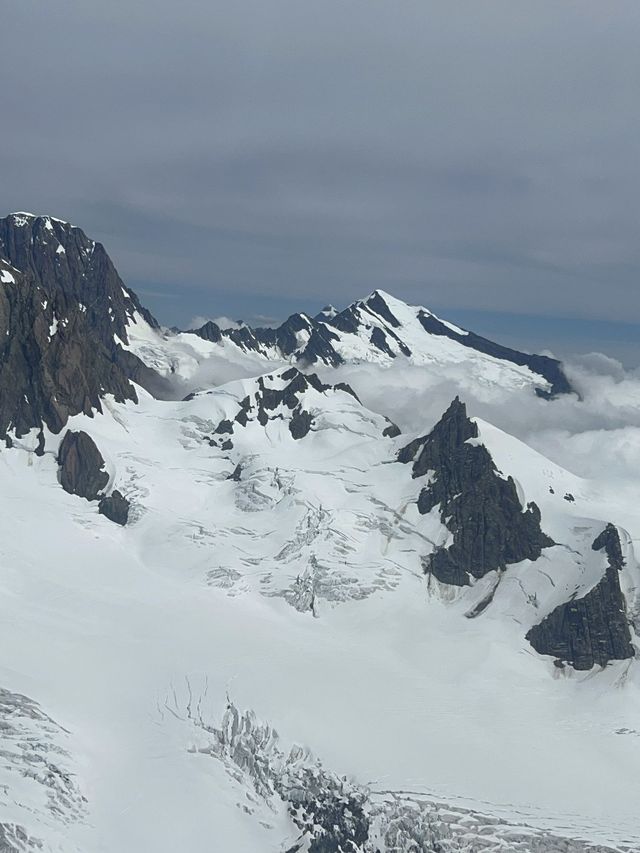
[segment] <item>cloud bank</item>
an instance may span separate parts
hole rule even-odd
[[[409,436],[425,434],[429,431],[457,394],[466,403],[470,414],[481,418],[517,437],[556,463],[582,477],[624,484],[638,494],[637,480],[640,469],[640,371],[627,371],[619,362],[604,355],[597,353],[565,362],[566,373],[579,394],[565,395],[551,401],[540,399],[527,390],[518,393],[479,385],[463,364],[443,367],[416,367],[397,360],[385,370],[372,365],[347,366],[321,372],[326,381],[346,381],[355,389],[364,405],[391,418]]]

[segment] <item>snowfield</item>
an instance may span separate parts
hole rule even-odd
[[[496,427],[478,420],[480,437],[502,472],[515,478],[520,495],[540,505],[543,529],[558,543],[537,560],[512,566],[499,578],[486,577],[471,587],[449,588],[423,575],[423,558],[451,536],[434,512],[422,517],[415,506],[421,485],[395,455],[414,435],[386,436],[387,418],[367,409],[347,390],[304,388],[299,399],[314,418],[310,431],[298,440],[290,432],[291,408],[279,403],[262,424],[256,415],[261,388],[281,392],[288,384],[276,365],[261,381],[244,378],[200,392],[186,401],[157,401],[138,388],[140,404],[105,401],[104,415],[74,417],[68,427],[89,432],[105,458],[111,482],[132,501],[129,524],[120,528],[98,513],[96,504],[63,492],[58,482],[55,452],[61,436],[47,435],[45,455],[37,457],[35,434],[2,451],[0,597],[4,604],[1,635],[2,725],[18,733],[42,731],[37,746],[6,747],[0,768],[1,823],[22,828],[6,849],[29,849],[29,837],[48,851],[279,851],[309,848],[296,779],[310,772],[322,791],[337,789],[363,804],[378,833],[379,850],[640,850],[640,682],[636,661],[621,661],[584,673],[558,668],[531,648],[524,634],[573,589],[590,590],[604,571],[604,557],[587,547],[609,519],[622,527],[626,562],[625,593],[631,611],[638,612],[640,576],[632,545],[640,536],[635,507],[601,483],[570,473]],[[492,603],[479,617],[467,618],[490,584],[497,585]],[[235,417],[247,396],[253,404],[246,424],[215,430]],[[424,412],[425,433],[442,412]],[[441,848],[426,846],[429,831],[440,837]],[[419,848],[402,827],[422,832]]]

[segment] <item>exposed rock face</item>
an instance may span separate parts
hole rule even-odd
[[[333,347],[332,342],[338,340],[338,336],[323,322],[315,318],[311,318],[304,314],[293,314],[277,328],[259,327],[254,329],[244,325],[239,328],[221,329],[211,321],[190,332],[208,341],[217,342],[227,337],[243,350],[257,352],[264,352],[271,348],[277,348],[284,357],[294,356],[302,364],[312,364],[320,362],[335,366],[341,364],[343,360]],[[301,346],[299,334],[302,333],[305,344]]]
[[[99,503],[98,512],[114,522],[123,526],[127,524],[129,515],[130,503],[122,494],[119,490],[114,490],[111,495],[103,497]]]
[[[613,524],[609,523],[601,533],[596,538],[592,544],[592,551],[600,551],[604,549],[609,561],[610,566],[615,567],[618,571],[622,570],[625,564],[619,535],[617,528]]]
[[[62,429],[71,415],[102,410],[101,397],[112,393],[117,401],[137,400],[131,379],[153,391],[162,383],[159,377],[123,346],[127,343],[127,323],[139,312],[154,328],[158,324],[140,304],[135,294],[125,288],[102,245],[91,240],[79,229],[51,218],[16,214],[0,219],[0,438],[13,429],[18,437],[45,424],[55,434]]]
[[[239,462],[235,467],[233,471],[228,475],[227,479],[236,482],[240,482],[242,477],[242,466]]]
[[[394,328],[400,328],[401,324],[392,312],[379,291],[375,291],[366,301],[367,307],[372,311],[385,320]]]
[[[298,408],[294,412],[289,424],[290,433],[294,439],[300,439],[307,435],[311,429],[313,422],[313,417],[308,411]]]
[[[430,475],[430,481],[421,492],[418,501],[418,510],[425,515],[438,505],[441,521],[453,533],[453,542],[450,547],[436,551],[429,560],[426,570],[442,582],[460,586],[470,584],[470,577],[480,578],[493,570],[504,570],[507,565],[526,559],[537,560],[543,548],[553,545],[552,540],[541,531],[539,507],[530,502],[524,512],[513,479],[501,477],[487,449],[482,445],[468,442],[478,437],[477,425],[468,419],[465,406],[457,397],[429,435],[415,440],[400,451],[399,461],[406,463],[413,462],[413,478]]]
[[[207,321],[203,326],[194,331],[194,333],[203,339],[211,342],[216,343],[222,340],[222,332],[219,326],[214,321]]]
[[[399,427],[393,422],[389,421],[389,425],[385,428],[383,432],[383,436],[391,438],[395,438],[401,435],[401,431]]]
[[[597,551],[604,550],[607,556],[608,564],[605,574],[595,587],[582,597],[558,606],[544,620],[529,631],[527,638],[535,650],[541,654],[554,656],[556,660],[571,664],[577,670],[589,670],[595,665],[605,666],[609,661],[630,659],[635,654],[631,639],[629,624],[626,614],[626,603],[620,587],[619,574],[624,565],[619,534],[614,525],[609,524],[593,542],[592,548]]]
[[[154,327],[159,326],[152,316],[141,304],[135,294],[125,288],[103,246],[89,238],[81,229],[64,222],[48,217],[13,214],[0,220],[0,255],[10,261],[12,265],[30,277],[50,298],[56,298],[60,291],[77,302],[85,301],[86,313],[102,339],[114,334],[123,342],[127,342],[126,327],[128,319],[136,310]]]
[[[96,500],[107,485],[110,477],[104,469],[104,460],[96,445],[89,435],[82,431],[76,432],[69,430],[65,435],[59,449],[58,457],[60,482],[65,491],[85,498],[90,501]]]
[[[117,489],[109,495],[102,494],[108,484],[109,476],[105,469],[104,459],[92,438],[85,432],[68,430],[60,445],[58,456],[60,482],[65,491],[92,501],[99,500],[98,512],[112,521],[123,526],[128,522],[130,503]]]
[[[233,420],[223,419],[216,426],[211,443],[216,444],[223,449],[230,449],[233,445],[230,439],[226,439],[227,445],[219,443],[218,436],[232,436],[238,426],[243,427],[253,420],[257,420],[262,426],[275,419],[286,419],[292,437],[297,440],[304,438],[313,429],[314,419],[312,413],[304,408],[304,394],[311,389],[321,393],[327,391],[342,391],[358,399],[352,388],[344,382],[332,386],[321,382],[316,374],[303,374],[296,368],[289,368],[283,372],[256,379],[256,392],[246,396],[241,402]],[[268,380],[275,381],[275,385],[271,387]]]

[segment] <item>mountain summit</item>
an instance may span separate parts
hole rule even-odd
[[[340,313],[330,305],[313,318],[305,314],[293,314],[277,328],[243,328],[222,330],[210,322],[192,332],[209,341],[220,342],[227,338],[244,351],[288,359],[311,365],[321,363],[334,366],[361,361],[388,365],[400,357],[415,365],[475,362],[477,369],[487,374],[507,373],[514,382],[534,384],[539,395],[549,397],[570,392],[571,388],[559,361],[546,356],[526,354],[500,345],[439,318],[425,308],[411,306],[381,290],[376,290],[364,299],[355,301]]]
[[[124,286],[103,246],[87,237],[81,229],[51,217],[17,212],[0,220],[0,437],[21,436],[34,428],[41,431],[44,426],[56,434],[64,426],[69,416],[101,410],[101,399],[109,393],[117,400],[138,399],[132,381],[152,389],[159,387],[159,378],[127,349],[127,327],[134,315],[142,316],[152,329],[159,326],[150,313],[143,308],[135,294]]]

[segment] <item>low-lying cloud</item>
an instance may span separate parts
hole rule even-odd
[[[307,368],[329,383],[346,382],[355,390],[364,406],[389,418],[409,437],[426,434],[457,395],[466,403],[470,415],[479,417],[521,440],[559,465],[581,477],[635,486],[640,470],[640,370],[626,370],[621,363],[603,354],[592,353],[564,361],[565,371],[576,393],[561,396],[550,401],[536,396],[530,386],[516,390],[478,381],[478,367],[471,368],[469,363],[416,366],[399,357],[391,365],[353,364],[335,368],[315,365]],[[219,355],[206,359],[189,379],[173,378],[175,395],[184,396],[194,389],[210,387],[276,370],[289,362],[264,362],[252,355],[238,352],[233,361],[221,350]]]
[[[364,405],[391,418],[408,435],[420,435],[429,431],[456,395],[466,403],[470,414],[481,418],[517,437],[563,467],[580,476],[591,478],[619,478],[626,481],[636,480],[640,469],[640,371],[626,371],[621,363],[601,354],[594,354],[565,361],[565,370],[577,393],[548,401],[535,396],[529,388],[518,391],[478,383],[477,378],[464,363],[458,365],[414,366],[398,359],[387,369],[372,365],[348,365],[337,369],[320,371],[326,381],[346,381],[355,389]]]

